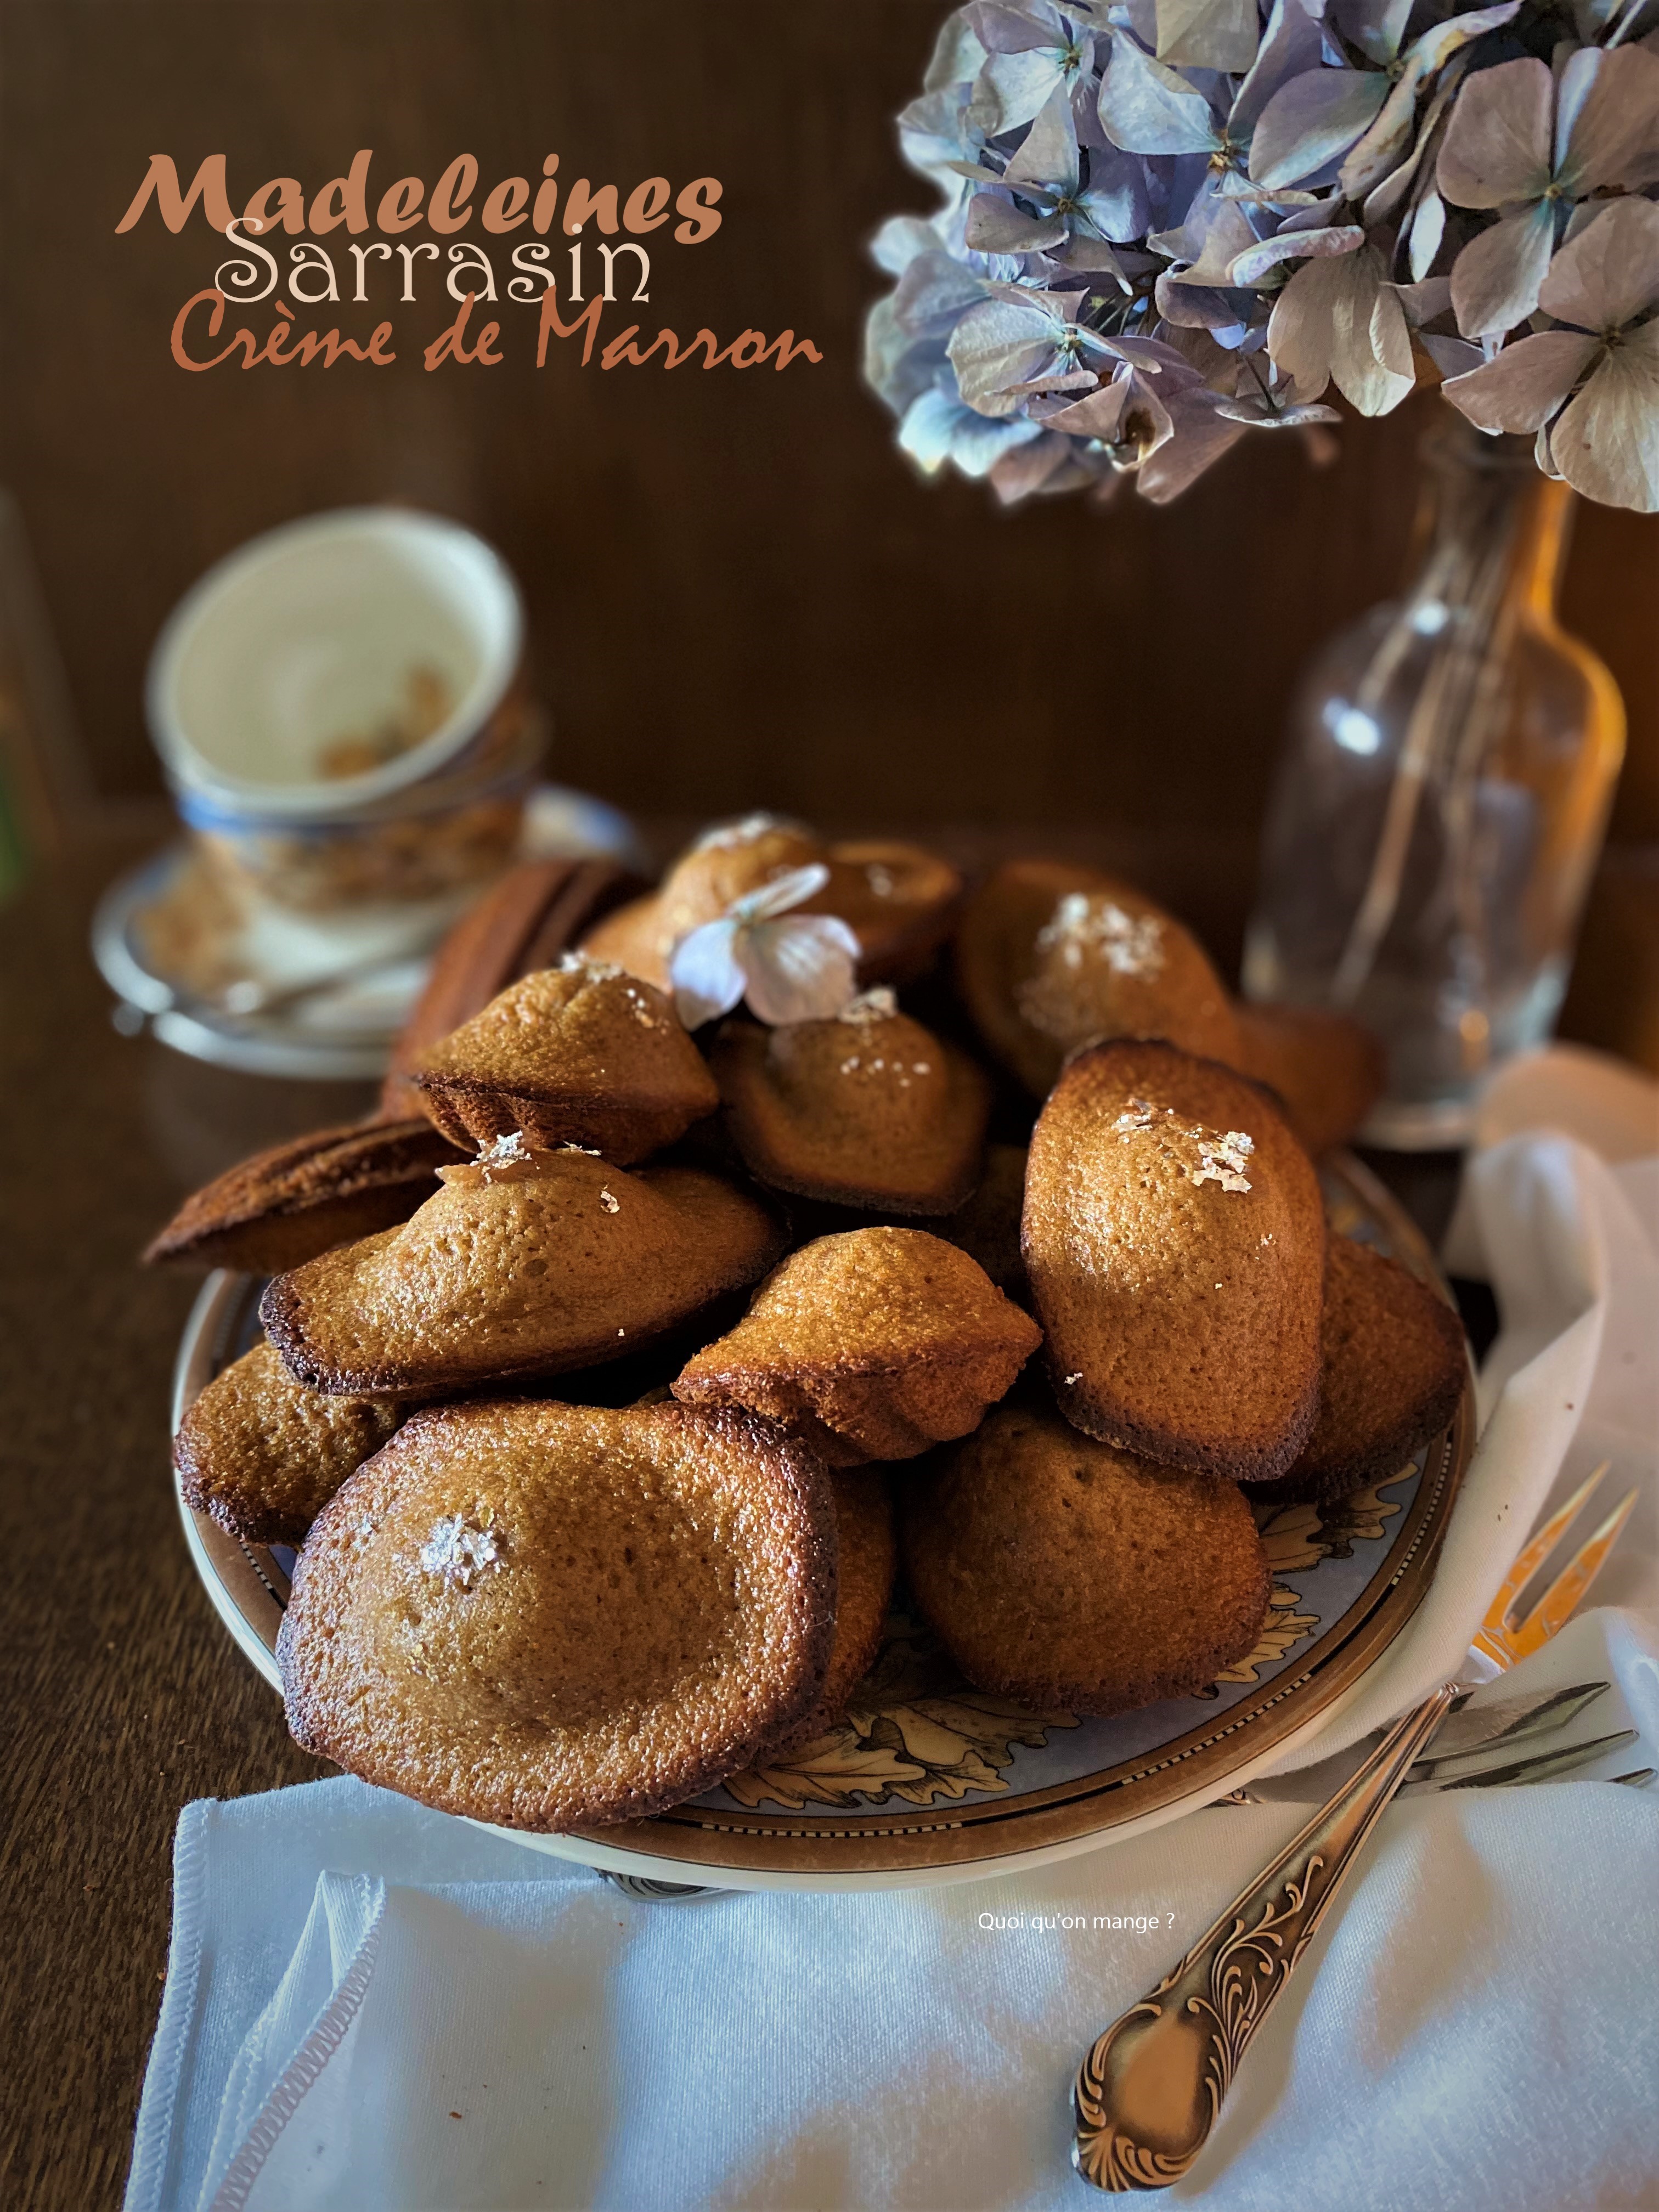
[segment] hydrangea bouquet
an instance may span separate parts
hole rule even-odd
[[[1427,380],[1481,430],[1534,434],[1538,466],[1596,501],[1653,512],[1659,500],[1659,0],[1510,0],[1457,14],[1429,0],[974,0],[945,23],[921,95],[899,121],[905,156],[943,191],[934,217],[895,216],[875,240],[876,258],[898,281],[868,320],[866,374],[901,421],[900,444],[923,466],[988,478],[1004,501],[1091,483],[1104,496],[1132,473],[1146,497],[1165,502],[1246,434],[1281,428],[1328,440],[1332,386],[1364,415],[1385,414]]]

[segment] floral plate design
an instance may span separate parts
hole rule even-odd
[[[985,1877],[1097,1846],[1218,1798],[1328,1719],[1408,1620],[1426,1587],[1474,1437],[1471,1389],[1451,1424],[1395,1477],[1334,1504],[1257,1507],[1273,1582],[1269,1613],[1255,1649],[1201,1692],[1101,1720],[1024,1708],[964,1685],[900,1591],[876,1662],[837,1727],[778,1765],[754,1768],[654,1820],[554,1837],[500,1831],[519,1844],[643,1879],[738,1887],[871,1888]],[[241,1650],[275,1686],[274,1650],[293,1554],[238,1542],[180,1502],[188,1542],[210,1595]],[[221,1273],[210,1278],[185,1328],[175,1380],[174,1424],[210,1377],[257,1338],[258,1278]],[[1358,1162],[1338,1154],[1322,1169],[1333,1230],[1376,1244],[1439,1286],[1427,1245],[1390,1196]]]

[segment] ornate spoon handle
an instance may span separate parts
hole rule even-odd
[[[1364,1763],[1255,1881],[1242,1892],[1169,1976],[1097,2037],[1079,2069],[1073,2089],[1073,2165],[1082,2178],[1105,2191],[1165,2188],[1184,2175],[1208,2137],[1240,2062],[1385,1808],[1456,1696],[1458,1685],[1448,1682],[1395,1725]]]

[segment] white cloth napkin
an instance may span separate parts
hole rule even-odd
[[[1012,2212],[1085,2203],[1067,2164],[1069,2081],[1090,2039],[1164,1971],[1306,1816],[1297,1806],[1205,1810],[1143,1838],[999,1882],[846,1896],[730,1895],[683,1905],[635,1904],[596,1877],[344,1778],[185,1812],[176,1842],[173,1952],[135,2139],[127,2212],[410,2212],[540,2206],[623,2212],[698,2207]],[[1339,2206],[1367,2212],[1564,2212],[1659,2205],[1659,1792],[1579,1780],[1397,1804],[1250,2054],[1202,2157],[1167,2199],[1231,2212]],[[1297,1756],[1323,1757],[1451,1672],[1529,1523],[1602,1456],[1614,1461],[1598,1504],[1639,1485],[1643,1500],[1587,1611],[1510,1682],[1615,1681],[1580,1729],[1640,1728],[1644,1740],[1592,1773],[1659,1763],[1659,1158],[1608,1164],[1569,1134],[1505,1136],[1472,1162],[1462,1236],[1479,1238],[1504,1320],[1486,1375],[1495,1403],[1431,1596],[1364,1697]]]

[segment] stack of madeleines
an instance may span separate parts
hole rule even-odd
[[[709,832],[650,894],[592,865],[519,871],[462,925],[404,1040],[377,1119],[259,1154],[188,1200],[149,1256],[266,1273],[261,1342],[211,1382],[181,1423],[174,1451],[185,1498],[239,1537],[300,1547],[278,1655],[294,1735],[349,1771],[448,1811],[536,1831],[645,1818],[750,1766],[796,1755],[840,1718],[877,1653],[896,1577],[970,1685],[1034,1705],[1102,1716],[1201,1689],[1256,1644],[1270,1589],[1252,1501],[1327,1501],[1396,1474],[1455,1412],[1467,1367],[1455,1314],[1399,1264],[1328,1233],[1313,1158],[1362,1119],[1380,1080],[1371,1040],[1340,1018],[1233,1002],[1194,938],[1143,895],[1090,870],[1042,861],[1006,866],[972,890],[933,855],[895,844],[825,847],[799,826],[758,817]],[[678,942],[786,872],[807,867],[859,945],[857,992],[835,1017],[769,1027],[741,1012],[690,1034],[678,1017],[669,969]]]

